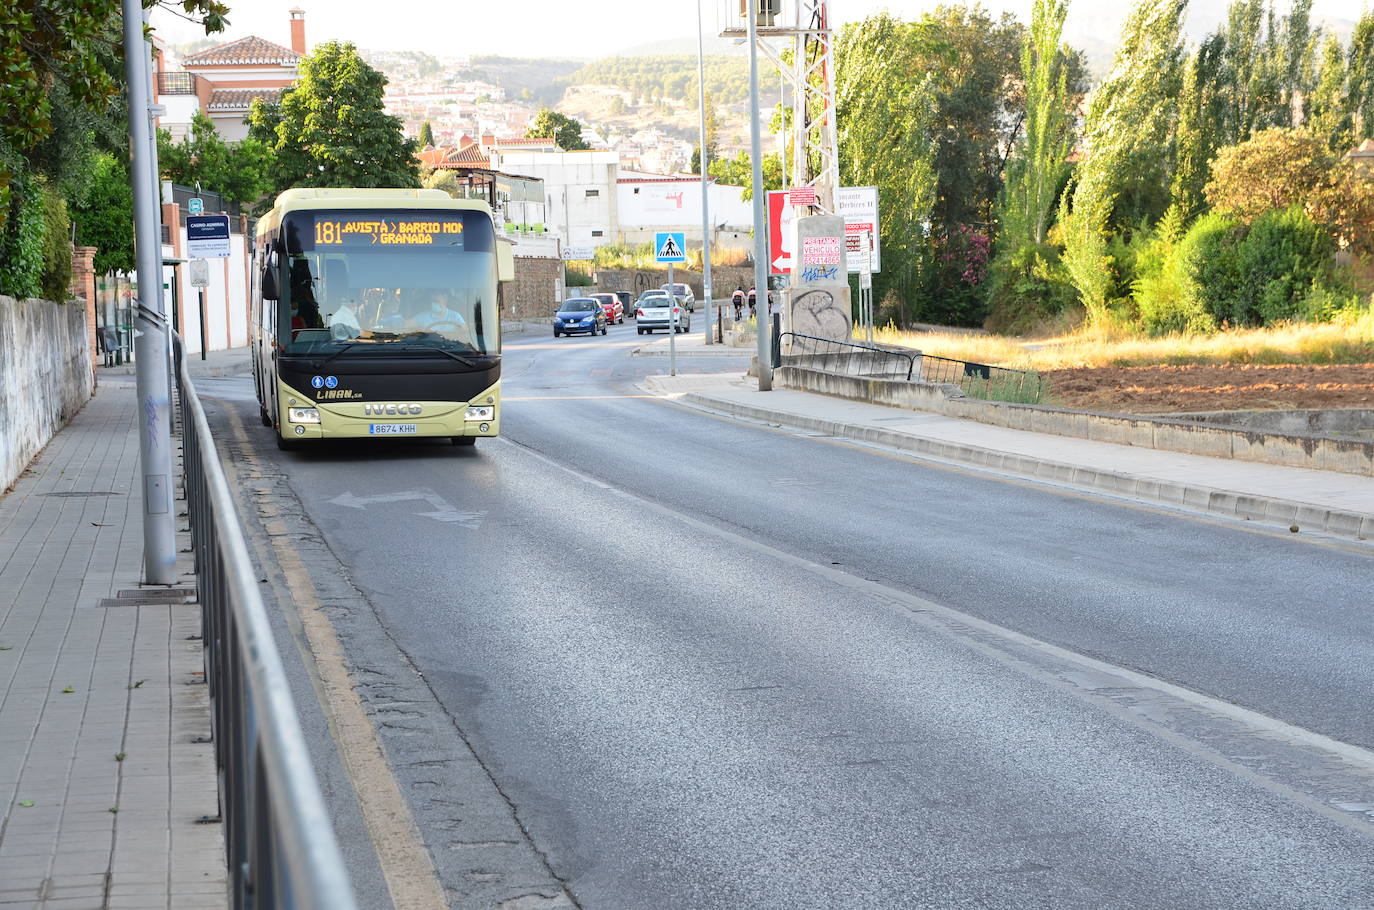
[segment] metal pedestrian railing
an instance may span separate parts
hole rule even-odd
[[[1028,403],[1039,402],[1044,389],[1039,373],[921,354],[921,369],[923,382],[945,383],[959,386],[970,397],[1001,401]]]
[[[782,332],[778,338],[779,343],[773,346],[775,368],[783,365],[782,356],[784,349],[797,365],[848,375],[903,378],[910,381],[914,378],[917,359],[921,356],[919,351],[895,351],[881,347],[838,341],[790,332]]]
[[[182,340],[174,336],[175,369],[180,410],[185,486],[202,618],[207,682],[212,703],[212,731],[219,781],[220,818],[223,822],[230,887],[230,907],[236,910],[288,908],[355,910],[357,905],[310,758],[234,504],[204,412],[188,373]]]

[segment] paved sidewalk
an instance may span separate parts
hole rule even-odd
[[[222,826],[195,822],[217,814],[217,786],[211,745],[194,742],[210,732],[209,702],[203,681],[199,607],[165,588],[142,588],[142,508],[138,475],[138,430],[133,376],[102,367],[97,394],[48,445],[9,492],[0,495],[0,862],[0,908],[111,908],[208,908],[226,905]],[[189,554],[178,563],[179,586],[195,590]],[[178,532],[178,549],[189,547],[189,534]]]
[[[1104,491],[1128,497],[1359,540],[1374,538],[1374,479],[1348,474],[1185,454],[998,427],[967,420],[791,390],[757,391],[757,379],[721,373],[647,377],[649,389],[700,407],[819,434],[845,437],[941,459],[984,467],[1041,480]]]

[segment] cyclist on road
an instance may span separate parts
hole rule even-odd
[[[743,307],[745,298],[745,292],[740,284],[731,295],[731,300],[734,311],[734,318],[736,322],[741,320]]]

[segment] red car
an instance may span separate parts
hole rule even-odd
[[[607,324],[624,324],[624,307],[615,293],[595,293],[587,295],[601,303],[605,311]]]

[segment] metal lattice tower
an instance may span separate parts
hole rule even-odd
[[[835,214],[835,194],[840,182],[835,107],[833,36],[828,15],[828,0],[728,0],[723,20],[730,24],[720,32],[722,37],[746,38],[748,9],[751,5],[759,12],[756,29],[758,50],[784,74],[793,99],[791,174],[784,173],[784,186],[816,188],[817,208],[828,214]],[[783,48],[793,51],[790,65],[783,60]]]

